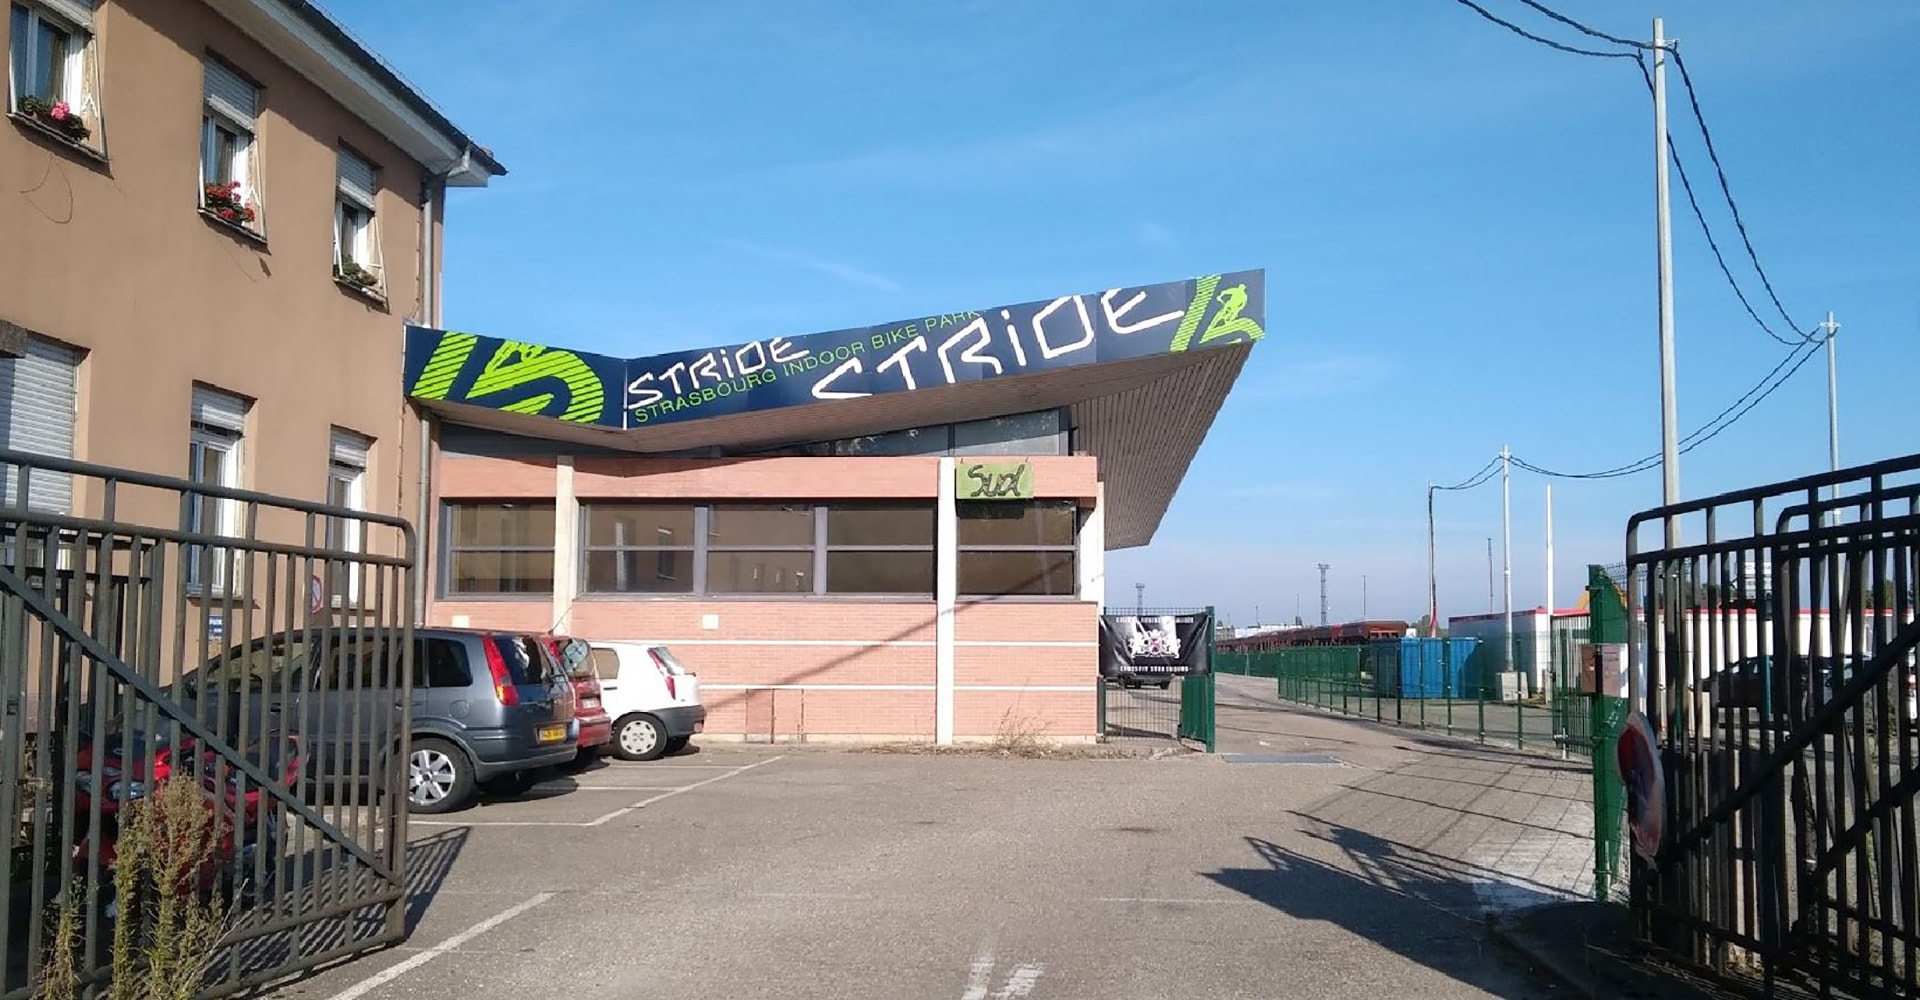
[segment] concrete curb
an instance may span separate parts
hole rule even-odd
[[[1487,930],[1493,939],[1539,970],[1558,980],[1577,996],[1593,999],[1601,996],[1591,968],[1577,961],[1560,949],[1554,948],[1513,927],[1510,921],[1489,914]]]

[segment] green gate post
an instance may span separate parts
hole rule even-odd
[[[1204,744],[1206,752],[1216,752],[1216,694],[1215,639],[1214,630],[1209,626],[1206,638],[1208,653],[1208,672],[1200,675],[1189,674],[1181,679],[1181,696],[1177,734],[1181,738],[1193,739]],[[1207,610],[1209,621],[1213,620],[1214,608],[1210,606]]]
[[[1628,700],[1593,690],[1584,692],[1589,702],[1595,848],[1595,898],[1602,901],[1609,899],[1621,858],[1625,789],[1618,769],[1617,746],[1628,710]],[[1589,565],[1590,641],[1597,654],[1601,644],[1629,642],[1627,611],[1621,595],[1602,566]],[[1594,669],[1596,688],[1601,680],[1597,662]]]

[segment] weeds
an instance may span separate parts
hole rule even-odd
[[[213,809],[196,780],[190,777],[161,782],[147,798],[129,803],[122,812],[112,882],[118,913],[112,923],[110,997],[114,1000],[190,1000],[197,995],[226,928],[225,914],[216,894],[205,885],[207,874],[218,867],[219,842]],[[79,1000],[80,973],[74,960],[86,894],[78,882],[59,905],[43,971],[35,993],[36,1000]]]
[[[1002,755],[1030,758],[1051,756],[1059,747],[1056,742],[1045,737],[1037,720],[1030,716],[1015,716],[1013,708],[1009,708],[1003,713],[991,746]]]

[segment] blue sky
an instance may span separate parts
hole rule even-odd
[[[1415,618],[1424,611],[1425,484],[1465,479],[1506,443],[1534,464],[1571,471],[1612,467],[1658,450],[1651,104],[1632,62],[1569,56],[1523,41],[1448,0],[1393,0],[1363,23],[1346,4],[1227,0],[1198,10],[1134,0],[964,0],[903,4],[840,0],[568,0],[443,3],[328,0],[328,8],[498,155],[513,173],[488,190],[453,194],[447,229],[446,321],[453,326],[626,356],[844,327],[1248,267],[1267,269],[1269,337],[1258,347],[1150,547],[1110,555],[1110,593],[1129,602],[1137,580],[1155,604],[1215,603],[1236,622],[1317,616],[1317,562],[1329,562],[1332,617],[1371,615]],[[1915,451],[1909,379],[1920,363],[1920,117],[1920,4],[1675,2],[1659,12],[1681,43],[1745,220],[1788,311],[1805,327],[1831,308],[1839,317],[1842,457],[1851,464]],[[1761,378],[1784,353],[1738,309],[1674,183],[1678,395],[1683,429],[1691,430]],[[1738,425],[1682,460],[1683,493],[1692,496],[1819,471],[1827,464],[1824,367],[1818,358]],[[1625,516],[1659,500],[1659,473],[1555,487],[1558,597],[1570,605],[1587,562],[1619,560]],[[1442,615],[1486,610],[1486,538],[1501,533],[1498,483],[1439,501]],[[1513,535],[1516,607],[1542,600],[1542,478],[1515,474]],[[1736,239],[1674,75],[1673,130],[1725,248]],[[1648,36],[1652,5],[1565,0],[1559,9],[1619,35]],[[1481,0],[1502,15],[1569,43],[1583,40],[1509,0]]]

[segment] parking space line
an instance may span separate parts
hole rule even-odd
[[[522,821],[464,820],[427,820],[408,818],[409,826],[432,827],[597,827],[634,811],[678,794],[721,781],[761,766],[783,759],[785,755],[779,755],[732,768],[724,773],[685,785],[663,790],[656,794],[588,821],[526,820]],[[544,800],[561,796],[544,796]],[[645,791],[649,789],[617,789]]]
[[[683,786],[637,786],[575,785],[563,787],[544,785],[536,785],[533,790],[561,794],[574,791],[593,792],[612,791],[649,792],[670,791]]]
[[[330,998],[328,1000],[353,1000],[458,947],[501,924],[553,898],[554,892],[542,892],[480,922],[434,946],[364,979]]]

